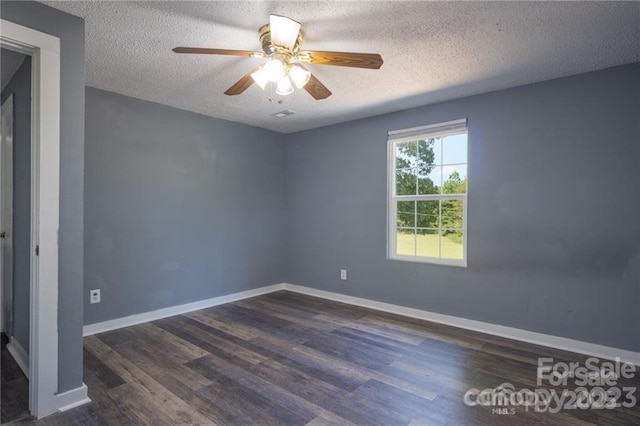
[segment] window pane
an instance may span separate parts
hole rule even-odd
[[[441,145],[435,140],[437,139],[429,138],[427,139],[423,139],[418,141],[418,167],[422,168],[431,166],[435,165],[437,160],[439,162],[440,158],[436,157],[436,153],[433,147]],[[423,172],[426,174],[427,172]]]
[[[467,133],[463,134],[445,137],[442,144],[443,154],[443,160],[442,164],[454,164],[467,163]]]
[[[406,227],[415,227],[415,213],[416,201],[398,201],[396,205],[397,211],[397,228]]]
[[[463,229],[463,204],[462,200],[442,200],[441,211],[441,227],[444,229]]]
[[[466,193],[466,186],[467,182],[466,175],[466,165],[457,165],[453,166],[443,166],[443,181],[442,192],[446,194],[459,194]]]
[[[439,166],[434,166],[428,173],[419,175],[418,190],[418,195],[432,194],[436,194],[440,193],[440,189],[442,176],[442,168]]]
[[[443,164],[442,163],[442,144],[443,138],[439,137],[435,138],[428,139],[433,141],[432,147],[434,154],[434,164],[439,165]]]
[[[396,236],[397,242],[396,253],[399,255],[404,255],[415,256],[415,229],[398,229]]]
[[[417,229],[416,246],[418,256],[433,257],[440,257],[440,244],[439,237],[437,229]]]
[[[418,158],[417,148],[418,144],[417,141],[412,141],[408,142],[396,143],[395,152],[396,165],[396,169],[405,168],[414,168],[417,166]]]
[[[442,259],[463,259],[463,233],[462,229],[442,229],[441,247]]]
[[[415,226],[422,228],[438,228],[439,224],[439,200],[431,200],[427,201],[417,201],[417,222]]]
[[[396,195],[416,195],[416,181],[417,183],[416,169],[401,169],[396,171]]]

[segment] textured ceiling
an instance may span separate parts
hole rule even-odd
[[[640,61],[640,2],[382,2],[284,2],[113,2],[99,1],[59,2],[44,3],[86,19],[87,85],[212,116],[287,133],[545,80]],[[176,46],[211,47],[260,51],[257,29],[267,22],[271,13],[284,15],[301,22],[307,35],[302,49],[380,53],[385,61],[380,71],[312,65],[310,69],[334,93],[327,100],[315,101],[302,89],[282,98],[283,104],[269,103],[268,94],[255,84],[240,96],[228,97],[222,93],[244,74],[265,60],[234,57],[174,54],[171,49]],[[270,115],[285,109],[293,110],[297,113],[281,120]]]

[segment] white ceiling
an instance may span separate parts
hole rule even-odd
[[[121,2],[91,1],[69,2],[45,1],[50,6],[84,18],[86,22],[87,85],[211,116],[287,133],[545,80],[640,61],[640,2],[399,2],[395,1],[301,2]],[[311,65],[310,70],[334,93],[327,100],[315,101],[302,89],[282,98],[283,104],[267,102],[268,95],[255,84],[241,95],[232,97],[223,95],[224,91],[264,59],[201,55],[177,55],[170,50],[177,46],[210,47],[260,51],[257,29],[267,22],[271,13],[284,15],[301,22],[307,35],[302,49],[381,53],[384,61],[381,70],[372,70]],[[280,120],[270,115],[286,108],[297,114]]]

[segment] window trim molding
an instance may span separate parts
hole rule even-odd
[[[467,120],[468,119],[464,118],[446,122],[431,124],[432,125],[420,126],[411,128],[388,131],[388,141],[401,142],[405,142],[415,140],[420,137],[424,138],[432,135],[447,136],[463,133],[462,129],[464,128],[464,132],[468,131]]]
[[[467,228],[468,205],[469,179],[467,179],[467,191],[464,195],[440,194],[434,197],[426,197],[432,199],[463,199],[463,259],[445,259],[438,257],[414,256],[400,255],[396,253],[397,241],[396,230],[398,226],[393,223],[397,216],[396,205],[397,198],[411,200],[425,199],[424,196],[414,195],[395,196],[395,144],[415,140],[434,135],[443,136],[449,136],[457,134],[467,133],[467,151],[468,153],[468,120],[465,118],[456,120],[411,128],[389,131],[387,141],[387,254],[387,259],[415,263],[422,263],[461,267],[467,267],[468,227]],[[469,175],[469,157],[467,153],[467,178]],[[464,131],[460,128],[464,125]]]

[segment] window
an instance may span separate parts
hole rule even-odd
[[[388,143],[389,150],[388,157],[388,198],[389,202],[388,213],[388,252],[391,259],[462,266],[466,266],[466,247],[467,175],[467,130],[466,119],[428,126],[389,132]]]

